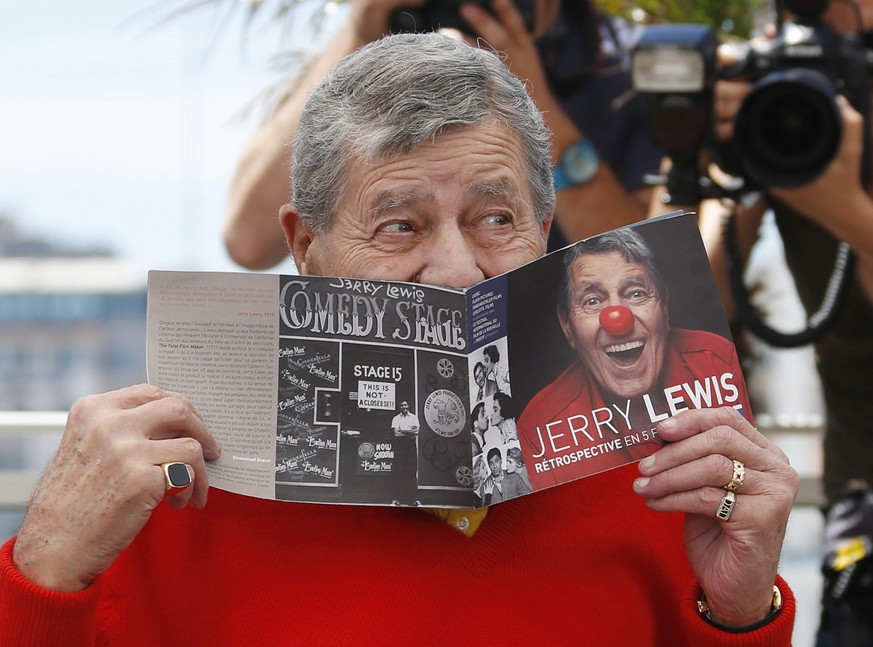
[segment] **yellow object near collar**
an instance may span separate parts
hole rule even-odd
[[[428,509],[427,511],[442,519],[457,530],[465,534],[468,538],[472,538],[481,525],[488,511],[488,507],[483,507],[476,509],[452,509],[440,508]]]

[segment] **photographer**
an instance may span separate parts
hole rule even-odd
[[[738,243],[739,257],[746,259],[765,211],[772,209],[785,249],[786,260],[803,304],[810,318],[821,306],[835,267],[840,240],[848,244],[853,261],[847,265],[848,283],[823,334],[815,338],[815,348],[827,414],[827,427],[824,442],[824,482],[826,499],[831,506],[840,500],[850,482],[857,480],[873,483],[873,400],[870,396],[873,382],[873,196],[867,143],[873,124],[843,96],[837,96],[836,103],[841,129],[832,158],[815,177],[796,186],[772,186],[758,180],[763,196],[752,205],[732,207],[736,233],[730,237]],[[873,600],[873,586],[858,586],[859,576],[842,601],[835,598],[831,580],[826,586],[818,646],[872,644],[873,622],[865,609]],[[735,140],[737,114],[756,89],[749,80],[724,80],[715,82],[713,112],[716,139],[722,142]],[[828,3],[818,20],[833,34],[863,34],[863,44],[870,44],[873,33],[873,0]],[[706,245],[717,270],[732,263],[720,241]],[[858,86],[869,93],[870,69],[858,73],[863,77],[840,79],[836,87]],[[749,304],[734,303],[726,290],[727,307],[737,318],[748,314]],[[733,48],[720,49],[721,64],[734,64]],[[712,214],[713,202],[701,205],[701,215]],[[701,226],[711,233],[722,234],[704,219]],[[811,135],[820,138],[825,130],[817,123]],[[861,552],[869,563],[869,549]],[[863,106],[867,96],[855,101]]]
[[[510,69],[526,83],[553,136],[552,161],[556,168],[558,202],[550,249],[645,217],[652,191],[642,179],[662,155],[653,145],[642,104],[632,93],[627,65],[630,49],[638,33],[626,22],[598,13],[587,1],[537,0],[473,0],[457,9],[469,32],[463,36],[471,42],[476,39],[499,52]],[[264,269],[274,266],[287,256],[287,246],[276,214],[289,193],[289,142],[296,131],[300,112],[309,92],[334,64],[351,51],[390,32],[393,17],[400,9],[442,6],[445,12],[454,11],[453,2],[410,0],[351,0],[349,10],[332,41],[296,81],[288,97],[255,135],[241,159],[230,192],[223,236],[231,258],[248,269]],[[416,25],[421,31],[431,31],[431,25]],[[527,15],[533,18],[529,26],[524,23]]]

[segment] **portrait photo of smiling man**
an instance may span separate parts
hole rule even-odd
[[[671,326],[670,292],[651,246],[632,227],[599,235],[566,249],[558,280],[556,314],[563,338],[576,358],[558,377],[532,397],[518,421],[519,437],[535,490],[643,459],[661,445],[654,430],[658,422],[682,410],[730,405],[748,416],[749,408],[736,350],[729,339],[710,331]]]

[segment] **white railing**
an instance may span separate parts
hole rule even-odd
[[[62,436],[67,416],[67,412],[0,411],[0,453],[6,447],[12,448],[18,441],[15,453],[19,459],[17,468],[0,468],[0,508],[12,509],[25,507],[31,492],[46,462]],[[4,460],[0,464],[9,462]]]
[[[66,412],[34,412],[0,411],[0,443],[7,443],[6,439],[26,439],[26,443],[33,446],[26,454],[27,460],[21,468],[0,468],[0,508],[13,509],[25,507],[32,489],[45,463],[62,435],[67,416]],[[762,414],[757,417],[758,425],[762,432],[782,447],[801,476],[801,487],[796,503],[805,506],[822,504],[823,499],[821,481],[822,460],[821,455],[822,423],[821,417],[807,415],[777,416]]]
[[[788,456],[793,466],[800,476],[800,488],[796,501],[797,505],[821,507],[824,503],[824,496],[822,484],[824,418],[818,414],[787,414],[783,415],[757,414],[756,420],[759,430],[781,447]]]

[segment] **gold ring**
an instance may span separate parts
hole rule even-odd
[[[730,518],[736,502],[736,496],[734,492],[728,491],[722,499],[715,515],[718,519],[726,522]]]
[[[723,487],[727,492],[734,493],[744,484],[745,470],[743,463],[737,460],[733,460],[733,472],[731,480]]]
[[[163,471],[165,479],[165,494],[177,490],[183,489],[192,483],[189,465],[181,462],[168,462],[160,465]]]

